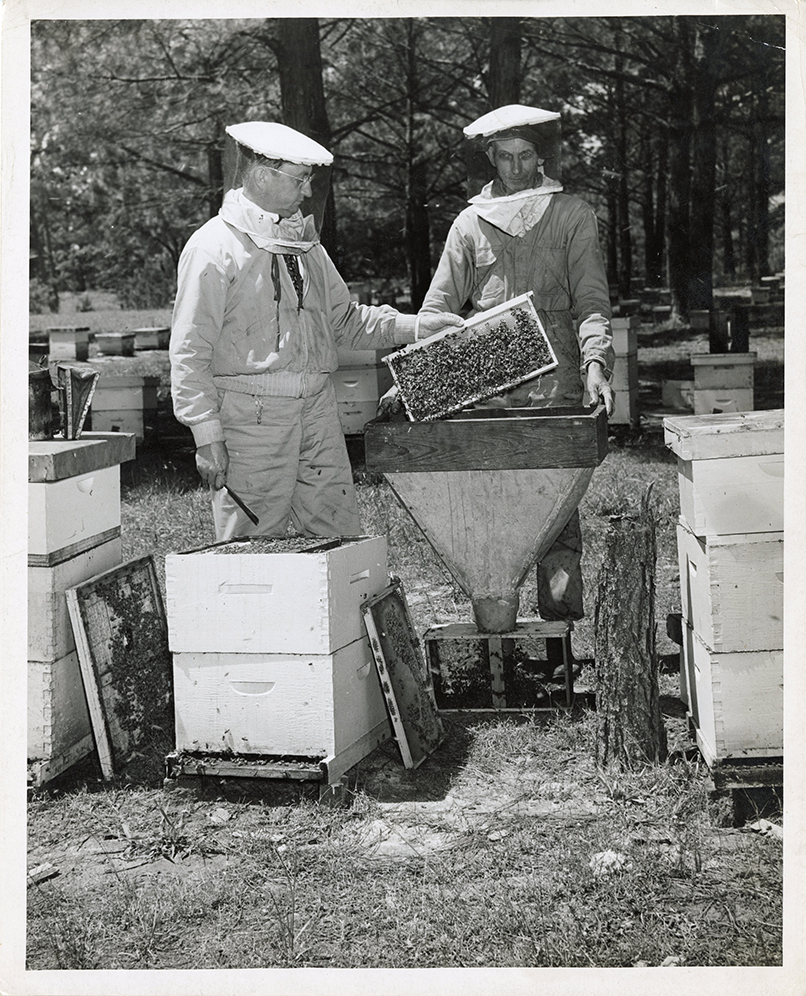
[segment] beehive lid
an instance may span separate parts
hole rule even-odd
[[[664,418],[664,435],[666,444],[681,460],[698,460],[737,456],[761,455],[783,453],[784,447],[784,411],[780,409],[767,411],[668,417]]]
[[[434,420],[501,393],[557,366],[557,359],[536,312],[529,292],[473,317],[460,328],[453,327],[383,358],[389,367],[409,418],[414,421]]]
[[[54,439],[28,442],[28,482],[35,483],[55,481],[121,464],[135,458],[136,452],[135,435],[130,433],[113,433],[91,432],[82,434],[81,438],[76,440]]]

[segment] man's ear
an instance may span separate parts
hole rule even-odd
[[[497,165],[495,162],[494,151],[494,147],[492,144],[486,147],[486,154],[488,159],[493,166]]]

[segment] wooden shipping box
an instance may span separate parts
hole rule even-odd
[[[783,488],[784,466],[783,441],[783,410],[757,412],[665,417],[664,422],[665,442],[678,457],[678,478],[681,513],[689,529],[697,536],[706,536],[761,532],[779,532],[783,530]]]
[[[724,761],[778,757],[783,755],[783,650],[763,650],[739,653],[716,653],[708,649],[690,626],[685,626],[683,651],[689,713],[700,749],[708,765]]]
[[[250,549],[260,549],[258,536],[251,545],[249,540],[217,545],[185,553],[169,554],[166,558],[166,605],[171,652],[222,653],[253,653],[330,654],[366,635],[359,605],[388,585],[387,544],[385,537],[363,537],[323,542],[312,552],[249,553]]]
[[[71,555],[98,544],[109,531],[120,529],[120,471],[117,465],[56,481],[28,483],[28,548],[29,558],[35,555],[47,557],[69,549]]]
[[[90,752],[94,746],[90,720],[77,652],[74,650],[57,661],[28,663],[27,702],[28,717],[27,754],[29,761],[43,760],[67,766],[64,762],[69,758],[71,763]]]
[[[677,536],[683,618],[709,650],[719,653],[782,649],[783,645],[783,532],[768,532],[708,537],[707,541],[693,534],[684,521],[677,526]]]
[[[379,727],[384,733],[388,724],[386,705],[366,635],[330,654],[174,653],[174,691],[177,750],[323,758],[344,753]]]
[[[65,590],[91,578],[121,563],[121,540],[118,536],[95,546],[53,566],[28,566],[28,661],[49,662],[58,660],[74,650],[76,646],[65,597]]]

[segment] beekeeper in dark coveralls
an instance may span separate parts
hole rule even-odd
[[[406,316],[387,306],[359,306],[351,301],[349,291],[319,240],[315,207],[324,205],[328,180],[317,175],[332,163],[332,153],[301,133],[275,122],[248,122],[226,128],[238,154],[235,175],[242,185],[227,192],[220,212],[192,235],[180,256],[170,347],[173,404],[177,419],[193,431],[198,472],[211,487],[217,540],[250,534],[284,536],[290,524],[297,533],[313,536],[356,535],[361,529],[352,476],[330,373],[337,369],[337,345],[359,350],[403,345],[463,321],[455,315]],[[256,527],[224,489],[226,483],[260,518]]]
[[[538,108],[510,104],[486,114],[463,130],[496,172],[453,222],[437,269],[422,306],[422,312],[461,312],[473,315],[530,291],[558,360],[558,367],[486,403],[506,407],[551,407],[580,405],[585,386],[592,402],[604,402],[609,416],[613,410],[613,393],[609,383],[614,360],[610,323],[609,291],[594,212],[582,199],[563,192],[562,185],[545,171],[557,173],[559,164],[559,114]],[[582,545],[579,516],[576,510],[538,567],[538,609],[545,620],[575,620],[583,617],[581,561]],[[550,647],[551,658],[560,664],[562,647]]]

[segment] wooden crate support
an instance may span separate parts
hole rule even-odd
[[[482,633],[470,623],[445,624],[429,628],[423,638],[427,664],[432,674],[436,702],[441,712],[465,711],[526,712],[558,708],[556,700],[546,694],[546,683],[539,677],[530,682],[531,686],[526,693],[515,680],[507,687],[507,660],[513,652],[513,645],[553,639],[562,641],[563,651],[564,685],[562,707],[571,708],[574,700],[573,663],[568,652],[572,623],[559,621],[521,620],[514,631],[497,634]],[[441,650],[451,643],[458,643],[465,655],[472,650],[472,644],[480,644],[484,649],[471,673],[465,675],[463,680],[472,685],[472,705],[457,705],[464,700],[464,694],[450,691],[451,676],[447,672],[447,660],[443,662]]]

